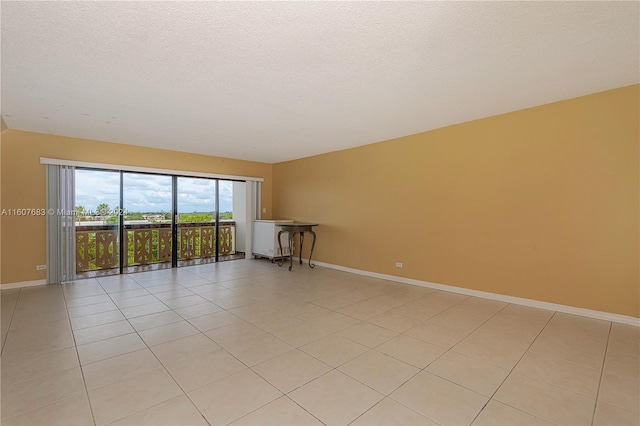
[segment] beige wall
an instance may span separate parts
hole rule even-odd
[[[343,266],[466,288],[640,317],[639,248],[639,85],[635,85],[357,148],[274,165],[274,217],[320,222],[314,259]],[[394,267],[397,260],[405,263],[402,269]]]
[[[263,177],[261,206],[268,208],[264,217],[270,217],[272,193],[272,164],[238,160],[111,143],[26,132],[9,129],[2,132],[0,184],[2,209],[24,208],[45,209],[45,166],[40,164],[40,157],[58,158],[62,159],[212,173],[245,176]],[[36,265],[46,264],[45,217],[29,217],[1,216],[0,249],[2,253],[0,283],[9,283],[44,279],[47,271],[35,271]]]

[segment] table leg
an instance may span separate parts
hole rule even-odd
[[[313,240],[309,258],[309,266],[310,268],[314,268],[316,264],[312,264],[311,261],[316,241],[316,233],[312,230],[308,231],[312,234],[313,238]]]
[[[304,233],[302,230],[300,233],[300,246],[299,259],[299,263],[301,266],[303,262],[302,257],[303,246],[304,238]]]
[[[282,248],[281,238],[280,238],[282,234],[285,231],[279,231],[277,237],[279,246],[280,254],[280,259],[278,263],[278,266],[282,266],[284,262],[283,247]]]
[[[289,244],[290,262],[289,271],[293,270],[292,269],[293,261],[293,249],[295,232],[289,232]]]

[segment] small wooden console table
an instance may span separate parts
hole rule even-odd
[[[309,267],[314,269],[315,265],[311,263],[311,260],[316,241],[316,233],[311,229],[319,224],[311,223],[287,223],[285,224],[281,224],[281,229],[278,233],[278,242],[280,250],[280,253],[283,253],[282,249],[281,234],[284,232],[288,232],[289,238],[289,252],[290,262],[289,271],[292,271],[293,259],[293,255],[294,237],[296,233],[300,233],[300,240],[299,263],[302,264],[302,251],[304,239],[304,233],[308,232],[313,236],[313,240],[309,257]],[[282,258],[277,265],[282,266],[284,262],[284,258]]]

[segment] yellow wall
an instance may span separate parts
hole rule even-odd
[[[5,130],[7,130],[7,127],[2,116],[0,116],[0,191],[2,187],[2,138],[3,140]],[[2,255],[2,246],[1,242],[2,228],[2,221],[0,215],[0,278],[1,278],[2,274],[2,261],[1,263]],[[1,191],[0,194],[0,214],[2,211],[2,202]],[[3,281],[0,280],[0,284]]]
[[[639,317],[639,247],[639,85],[635,85],[352,149],[273,165],[274,217],[319,222],[315,259],[323,262],[426,281]],[[402,269],[394,267],[397,260],[405,263]]]
[[[319,221],[319,240],[313,257],[320,261],[360,269],[491,292],[640,317],[639,240],[639,146],[640,86],[636,85],[361,147],[275,165],[11,130],[2,130],[0,150],[0,207],[5,208],[45,208],[45,168],[38,161],[42,157],[227,174],[264,177],[261,202],[269,217]],[[2,217],[0,224],[0,282],[7,283],[43,279],[46,273],[34,270],[36,265],[45,263],[45,223],[43,217]],[[396,260],[404,263],[402,270],[394,267]]]
[[[58,158],[72,160],[180,170],[244,176],[263,177],[261,206],[268,208],[264,217],[270,217],[272,193],[272,165],[270,164],[141,147],[20,131],[10,129],[2,132],[1,159],[1,204],[4,209],[24,208],[45,209],[45,166],[40,164],[40,157]],[[0,283],[9,283],[44,279],[47,271],[35,271],[36,265],[46,264],[46,252],[45,217],[29,217],[1,216],[0,250],[2,254]]]

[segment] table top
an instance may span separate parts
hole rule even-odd
[[[297,223],[283,223],[278,225],[283,229],[290,228],[288,229],[299,228],[310,228],[314,226],[318,226],[318,224],[316,223],[299,223],[295,222]]]

